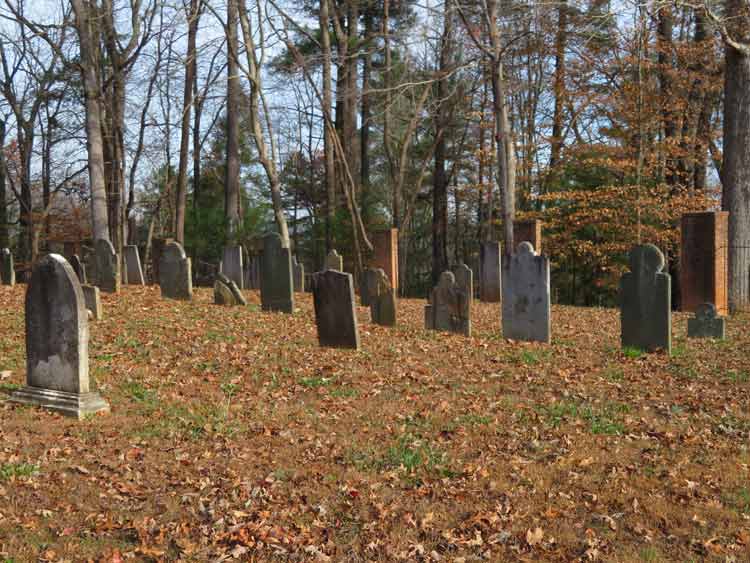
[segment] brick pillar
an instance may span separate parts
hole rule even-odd
[[[514,247],[517,248],[520,243],[526,241],[531,243],[536,253],[541,255],[542,239],[542,221],[536,220],[530,220],[526,221],[514,221]]]
[[[383,269],[388,277],[394,290],[398,290],[398,229],[392,228],[387,230],[374,233],[372,239],[374,250],[372,264],[373,267]]]
[[[727,272],[728,260],[728,212],[703,212],[683,215],[681,225],[681,250],[680,263],[681,311],[694,312],[701,303],[714,303],[719,314],[724,315],[728,312]]]

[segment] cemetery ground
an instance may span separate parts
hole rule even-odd
[[[319,349],[310,294],[298,295],[295,315],[260,312],[258,292],[246,291],[250,306],[229,308],[212,305],[212,289],[197,288],[193,303],[161,299],[158,287],[124,287],[119,295],[102,294],[105,319],[90,323],[90,367],[99,389],[112,407],[111,413],[77,421],[29,406],[0,402],[0,561],[419,561],[750,561],[750,315],[731,318],[726,342],[685,339],[687,315],[675,314],[673,356],[620,349],[618,310],[553,306],[552,345],[515,343],[500,338],[500,305],[474,302],[472,338],[423,330],[423,300],[400,300],[397,328],[371,325],[367,308],[358,308],[362,351]],[[3,390],[8,393],[25,382],[23,287],[0,288],[0,352]]]

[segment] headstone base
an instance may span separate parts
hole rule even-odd
[[[12,393],[9,400],[14,402],[38,406],[51,410],[59,412],[64,415],[81,419],[87,416],[101,411],[109,412],[110,408],[108,403],[104,400],[98,392],[91,392],[80,394],[28,386],[24,387]]]

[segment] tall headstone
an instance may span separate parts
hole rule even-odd
[[[634,246],[629,255],[630,271],[623,275],[620,282],[621,338],[622,346],[635,348],[647,351],[660,349],[671,352],[671,279],[668,273],[664,273],[665,259],[661,251],[652,244]]]
[[[724,340],[726,336],[726,323],[725,319],[718,315],[716,307],[711,303],[703,303],[697,307],[694,318],[688,318],[688,337],[693,338],[712,338],[720,340]]]
[[[224,246],[220,270],[221,273],[234,282],[239,289],[244,289],[243,262],[243,248],[239,245]]]
[[[95,254],[97,277],[97,284],[102,292],[111,293],[115,293],[119,291],[121,278],[119,257],[116,253],[114,248],[111,242],[105,239],[98,239],[95,244]]]
[[[371,315],[371,319],[373,323],[385,326],[395,326],[396,322],[396,298],[395,291],[391,286],[387,276],[383,270],[378,268],[373,270],[372,268],[365,271],[364,276],[367,280],[365,284],[368,294],[367,300],[369,304]]]
[[[325,269],[340,271],[343,271],[343,257],[339,255],[336,249],[332,249],[326,256],[326,262]]]
[[[87,281],[86,268],[84,263],[82,262],[77,254],[73,254],[69,262],[75,273],[79,281],[82,285],[88,283]]]
[[[524,341],[550,342],[551,334],[550,309],[550,277],[549,260],[544,256],[540,256],[535,253],[531,243],[524,241],[519,244],[516,253],[503,263],[502,277],[503,282],[502,317],[503,337],[510,339]]]
[[[392,287],[397,291],[399,287],[398,270],[398,229],[392,228],[387,230],[374,233],[372,239],[374,251],[372,267],[383,269],[388,277]]]
[[[102,307],[99,288],[95,286],[82,284],[81,286],[84,299],[85,306],[87,310],[91,311],[93,320],[101,320],[103,317],[103,309]]]
[[[261,296],[262,310],[293,313],[294,303],[291,254],[290,249],[282,246],[281,237],[276,233],[270,233],[265,236],[261,269]]]
[[[514,245],[517,249],[521,242],[529,242],[537,254],[541,256],[542,240],[542,221],[536,220],[528,220],[524,221],[514,221]]]
[[[473,299],[473,274],[470,268],[463,263],[451,271],[446,271],[441,274],[438,284],[431,292],[428,305],[425,306],[425,325],[426,329],[450,332],[471,336],[471,307]]]
[[[260,289],[261,255],[251,255],[248,259],[245,265],[245,288],[256,290]]]
[[[3,248],[0,252],[0,279],[3,285],[14,286],[15,284],[15,270],[13,256],[9,248]]]
[[[480,248],[480,300],[484,302],[500,302],[502,295],[501,268],[501,244],[498,242],[484,242]]]
[[[320,346],[329,347],[359,349],[359,337],[354,298],[353,280],[351,274],[329,269],[325,271],[313,274],[312,285],[315,315],[319,342]]]
[[[166,245],[174,240],[170,238],[152,238],[151,257],[151,283],[157,284],[160,280],[159,263],[160,265],[162,252]]]
[[[11,394],[12,401],[45,407],[79,419],[96,412],[109,410],[109,406],[97,392],[91,390],[88,365],[88,317],[80,284],[70,265],[59,254],[49,254],[37,262],[33,270],[25,301],[27,368],[27,385]]]
[[[694,312],[704,303],[714,303],[718,313],[722,315],[728,314],[728,212],[714,212],[692,213],[683,215],[681,222],[680,289],[681,311]]]
[[[145,281],[140,259],[138,246],[134,245],[126,245],[124,248],[126,283],[132,285],[145,285]]]
[[[214,304],[231,306],[238,305],[246,305],[247,301],[241,291],[234,282],[222,273],[218,273],[214,285]]]
[[[159,283],[163,297],[180,300],[192,300],[192,282],[191,259],[187,257],[183,248],[178,242],[174,241],[165,245],[162,250],[158,269],[159,273]]]
[[[304,265],[298,262],[296,256],[292,256],[292,264],[293,280],[294,292],[305,292],[305,272]]]

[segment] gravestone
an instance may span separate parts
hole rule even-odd
[[[71,266],[76,274],[80,284],[87,284],[86,268],[83,262],[82,262],[77,254],[74,254],[71,258],[69,262]]]
[[[109,406],[97,392],[91,390],[88,365],[88,317],[80,284],[72,269],[62,256],[50,253],[36,263],[27,290],[25,304],[27,368],[27,385],[11,394],[12,401],[45,407],[79,419],[96,412],[109,410]]]
[[[91,312],[93,320],[101,320],[103,316],[103,311],[101,303],[100,292],[98,287],[91,285],[81,285],[85,306]]]
[[[256,290],[260,289],[260,281],[261,259],[261,255],[254,255],[249,257],[245,265],[245,280],[244,284],[246,289],[251,289]]]
[[[503,281],[502,318],[503,337],[510,339],[524,341],[535,341],[549,343],[551,335],[550,308],[550,278],[549,261],[546,257],[537,255],[529,241],[523,241],[517,248],[517,252],[503,263],[502,275]]]
[[[692,213],[683,215],[681,222],[680,287],[680,303],[682,311],[693,312],[704,303],[714,303],[719,315],[728,314],[728,224],[729,212],[714,212]]]
[[[661,349],[669,353],[671,349],[671,279],[668,273],[663,272],[665,265],[664,255],[657,247],[651,244],[635,246],[629,254],[629,271],[623,275],[620,282],[621,342],[623,347],[631,347],[647,351]]]
[[[359,335],[356,316],[354,297],[353,280],[351,274],[329,269],[325,271],[313,274],[312,287],[316,322],[320,346],[329,347],[359,349]]]
[[[480,248],[480,300],[484,302],[500,302],[502,294],[501,269],[501,244],[498,242],[484,242]]]
[[[13,256],[9,248],[3,248],[0,252],[0,279],[3,285],[14,286],[15,284],[15,273]]]
[[[473,272],[465,264],[461,264],[452,271],[446,271],[441,274],[438,284],[432,291],[429,298],[429,304],[425,306],[425,325],[426,329],[450,332],[471,336],[471,307],[473,299]]]
[[[326,256],[326,262],[325,269],[330,270],[343,271],[343,257],[339,255],[336,249],[332,249]]]
[[[159,267],[162,253],[166,245],[174,240],[171,238],[152,238],[151,255],[151,283],[155,284],[159,283],[160,278]]]
[[[529,242],[534,250],[539,255],[541,255],[542,239],[542,221],[536,220],[528,220],[524,221],[514,221],[514,245],[516,250],[521,242]]]
[[[126,283],[132,285],[145,285],[145,281],[141,264],[138,247],[135,245],[125,245],[124,250],[126,279]]]
[[[220,268],[220,272],[225,275],[228,279],[232,280],[239,289],[245,288],[243,272],[243,248],[239,245],[224,246]]]
[[[365,270],[364,277],[368,279],[365,284],[368,292],[368,299],[371,316],[371,320],[373,323],[385,326],[395,326],[396,322],[396,300],[395,291],[391,286],[387,276],[382,269],[371,269]]]
[[[298,263],[296,256],[292,256],[292,261],[293,283],[295,293],[296,292],[305,292],[305,272],[303,264]]]
[[[724,318],[718,316],[716,307],[711,303],[704,303],[697,307],[694,318],[688,318],[688,337],[693,338],[712,338],[720,340],[725,340],[725,328],[726,322]]]
[[[372,267],[383,269],[388,277],[393,289],[397,291],[399,287],[398,270],[398,228],[392,228],[387,230],[373,233],[372,242],[374,249]]]
[[[231,306],[238,305],[246,305],[247,301],[241,291],[234,282],[222,273],[218,273],[214,285],[214,304]]]
[[[97,284],[103,292],[110,293],[116,293],[119,291],[121,278],[119,258],[115,251],[111,242],[105,239],[97,239],[95,246],[95,255],[97,278]]]
[[[293,285],[290,249],[282,246],[281,237],[276,233],[269,233],[264,238],[264,244],[261,271],[261,302],[263,311],[273,311],[293,313],[294,307]]]
[[[180,300],[192,300],[192,283],[191,260],[186,255],[182,246],[178,242],[174,241],[165,245],[162,250],[158,269],[159,273],[159,283],[163,297]]]

